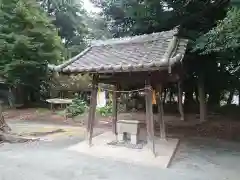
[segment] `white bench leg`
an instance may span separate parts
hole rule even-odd
[[[137,135],[131,134],[131,144],[137,144]]]
[[[124,141],[124,134],[122,134],[118,133],[117,138],[118,141]]]

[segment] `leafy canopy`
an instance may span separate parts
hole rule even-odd
[[[56,63],[61,61],[63,47],[60,39],[57,34],[55,27],[52,25],[47,16],[39,7],[37,3],[33,0],[1,0],[0,15],[0,19],[1,23],[0,28],[0,67],[2,75],[7,79],[7,81],[13,85],[22,84],[30,86],[38,89],[45,79],[46,77],[46,63]]]
[[[67,51],[67,53],[68,57],[72,57],[80,52],[86,47],[85,38],[88,33],[88,29],[85,22],[86,11],[83,8],[81,1],[71,0],[38,0],[42,7],[51,19],[53,24],[57,27],[58,33],[62,40]]]
[[[195,49],[198,50],[202,50],[204,54],[205,53],[207,54],[213,52],[230,53],[239,53],[240,43],[240,9],[238,8],[231,8],[228,12],[226,17],[222,20],[218,22],[217,26],[212,29],[207,33],[202,36],[196,41],[197,43]]]

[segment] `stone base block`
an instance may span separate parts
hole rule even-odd
[[[125,138],[125,134],[128,135],[129,135],[132,144],[137,144],[139,137],[138,139],[139,133],[139,121],[135,120],[119,120],[117,123],[118,140],[120,141],[124,141],[126,140]]]

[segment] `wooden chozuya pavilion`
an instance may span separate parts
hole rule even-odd
[[[158,109],[158,118],[160,126],[160,134],[161,138],[165,138],[165,128],[163,114],[162,100],[161,96],[163,84],[167,82],[181,82],[182,69],[181,62],[185,53],[188,40],[177,37],[178,29],[171,30],[163,32],[123,38],[113,39],[102,41],[94,41],[91,45],[78,55],[63,64],[56,66],[49,66],[49,68],[55,71],[69,74],[78,73],[89,73],[92,77],[92,84],[91,97],[87,129],[87,138],[90,145],[92,144],[93,126],[95,120],[96,102],[97,91],[98,83],[113,84],[115,90],[113,93],[113,132],[116,136],[117,108],[117,93],[123,90],[130,90],[145,87],[146,113],[147,141],[154,146],[154,128],[152,104],[152,89],[154,88],[159,95],[157,99]],[[182,119],[184,118],[183,112],[181,88],[179,83],[180,94],[179,97],[179,108]]]

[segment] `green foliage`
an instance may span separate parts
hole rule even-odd
[[[67,56],[70,57],[74,56],[83,50],[86,46],[85,37],[88,33],[88,28],[86,27],[85,20],[86,13],[82,6],[81,1],[69,0],[38,0],[43,8],[48,14],[51,19],[52,19],[52,23],[57,27],[59,36],[60,36],[63,41],[67,51]]]
[[[174,27],[180,25],[182,34],[189,37],[194,38],[200,34],[206,32],[214,26],[216,20],[224,17],[225,13],[224,8],[227,6],[228,2],[224,0],[212,1],[205,0],[203,1],[191,1],[187,0],[179,1],[166,0],[166,1],[153,0],[149,1],[121,0],[107,0],[99,1],[91,0],[96,4],[102,8],[104,13],[107,18],[109,22],[110,28],[115,37],[121,36],[132,35],[156,32],[172,29]]]
[[[107,103],[106,106],[98,108],[97,107],[97,111],[101,116],[105,117],[110,116],[112,115],[112,111],[113,105],[112,107],[112,102],[111,101]]]
[[[51,78],[51,84],[53,89],[58,90],[66,90],[75,91],[77,92],[83,90],[89,89],[89,85],[91,84],[91,78],[88,74],[82,75],[81,74],[75,75],[64,75],[60,74],[60,75],[53,73],[53,75]]]
[[[89,32],[86,37],[88,39],[95,39],[93,40],[99,39],[104,40],[102,39],[107,39],[112,38],[112,34],[109,32],[108,27],[108,23],[106,19],[103,15],[95,13],[91,13],[93,14],[86,14],[85,19],[86,24],[88,28],[88,32]]]
[[[83,114],[86,110],[87,109],[87,105],[85,101],[78,97],[74,99],[71,105],[69,105],[66,109],[66,113],[70,115],[72,117]]]
[[[197,41],[197,43],[195,49],[203,51],[203,53],[208,54],[214,52],[228,53],[232,53],[232,54],[236,52],[239,53],[238,51],[240,47],[240,9],[238,8],[231,8],[228,12],[226,17],[222,20],[218,22],[217,26],[215,27],[207,33],[200,37]]]
[[[231,4],[235,6],[238,6],[239,8],[240,4],[240,0],[231,0]]]
[[[67,52],[66,53],[68,58],[72,57],[79,53],[84,49],[85,49],[88,43],[88,39],[103,39],[107,37],[111,37],[111,34],[107,31],[107,27],[106,23],[103,18],[100,14],[94,13],[89,14],[83,7],[82,1],[72,0],[38,0],[42,7],[48,14],[51,19],[53,24],[57,27],[59,35],[64,43]]]
[[[208,55],[215,54],[217,57],[217,62],[219,66],[224,74],[220,80],[223,85],[224,82],[226,88],[230,90],[239,89],[240,85],[239,81],[240,75],[240,63],[239,59],[240,51],[239,52],[240,46],[240,9],[235,7],[236,8],[230,8],[225,18],[217,23],[217,26],[212,29],[208,32],[196,40],[196,44],[193,50],[198,52],[201,54],[210,54]]]
[[[153,32],[153,28],[157,27],[158,29],[162,28],[167,21],[165,17],[163,19],[158,17],[163,17],[164,13],[162,4],[155,0],[150,2],[150,1],[117,0],[93,1],[93,2],[102,8],[107,20],[109,21],[109,27],[111,31],[115,37],[138,34],[149,33]]]
[[[0,27],[0,69],[2,74],[10,84],[15,85],[22,84],[34,89],[35,91],[39,89],[45,80],[46,81],[47,63],[56,63],[61,61],[63,48],[61,40],[58,36],[54,26],[50,22],[46,14],[40,9],[38,4],[33,0],[1,0],[0,15],[1,26]]]

